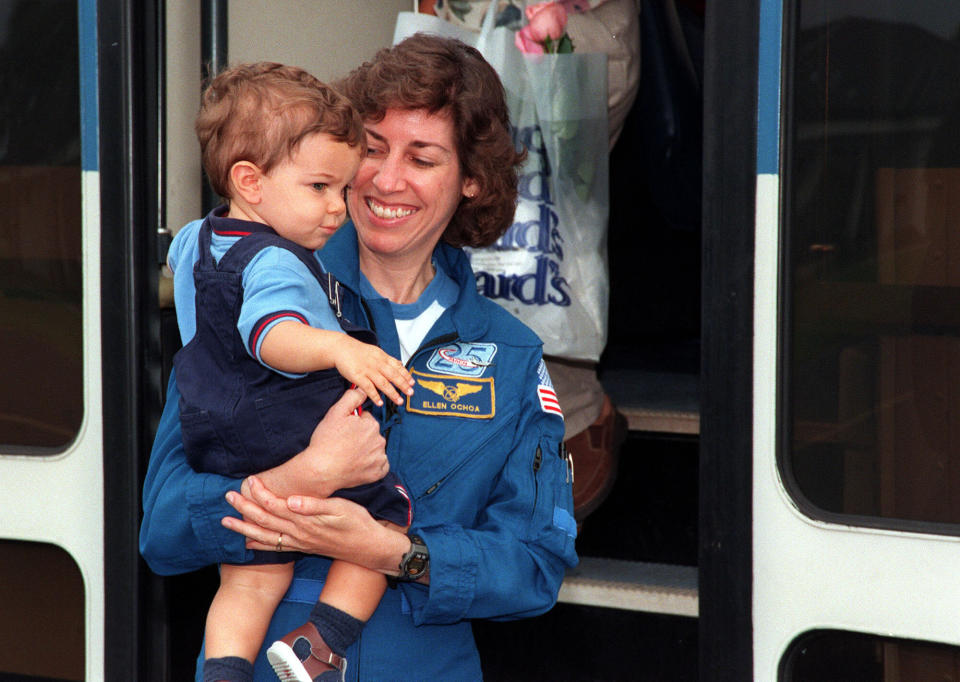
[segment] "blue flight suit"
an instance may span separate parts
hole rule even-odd
[[[430,551],[430,585],[403,583],[387,592],[356,643],[347,652],[349,680],[474,680],[482,677],[469,619],[514,619],[541,614],[554,604],[566,569],[577,564],[570,473],[562,446],[563,426],[541,358],[541,342],[528,328],[477,292],[474,277],[464,252],[441,243],[434,251],[434,263],[460,285],[459,300],[442,314],[408,365],[417,382],[414,393],[402,407],[379,410],[391,466],[404,481],[415,505],[412,530],[423,538]],[[144,487],[144,513],[140,541],[141,554],[156,573],[173,575],[217,562],[238,563],[248,554],[242,537],[221,527],[220,518],[237,513],[223,500],[227,490],[239,490],[239,481],[212,474],[196,474],[185,461],[176,409],[178,395],[175,377],[171,377],[166,408],[160,423]],[[330,560],[309,556],[297,562],[294,582],[272,620],[266,643],[304,621],[320,590]],[[350,223],[337,231],[320,255],[327,269],[351,292],[361,291],[356,232]],[[370,296],[361,303],[350,298],[356,308],[343,311],[350,319],[370,324],[385,350],[399,358],[399,345],[389,300]],[[261,652],[256,665],[256,679],[269,680],[272,674]]]

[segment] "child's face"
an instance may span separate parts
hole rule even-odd
[[[291,157],[276,166],[261,179],[261,201],[256,207],[257,216],[281,236],[309,249],[320,249],[346,218],[345,191],[355,174],[361,161],[360,150],[336,139],[325,133],[316,133],[305,138]]]

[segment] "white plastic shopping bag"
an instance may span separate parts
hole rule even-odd
[[[609,284],[606,247],[606,234],[609,209],[608,184],[607,79],[606,54],[596,53],[525,55],[515,47],[513,30],[494,27],[496,2],[492,2],[479,35],[430,15],[402,11],[398,17],[393,43],[420,31],[454,37],[476,47],[500,75],[506,92],[515,139],[529,150],[521,174],[518,204],[513,224],[495,245],[481,249],[467,249],[480,291],[521,319],[542,338],[546,355],[597,361],[606,343]]]

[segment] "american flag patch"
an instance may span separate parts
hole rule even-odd
[[[562,411],[555,392],[551,387],[540,385],[537,389],[537,393],[541,407],[544,412],[556,414],[563,418]]]
[[[544,361],[541,359],[537,367],[538,381],[537,393],[540,404],[543,411],[549,413],[556,414],[563,418],[563,414]]]

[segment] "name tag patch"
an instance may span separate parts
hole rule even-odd
[[[440,347],[434,351],[426,364],[426,368],[432,372],[451,375],[469,377],[481,377],[486,368],[492,365],[492,361],[497,351],[497,344],[483,343],[454,342]]]
[[[416,382],[413,395],[407,397],[406,407],[409,412],[439,416],[454,416],[470,418],[486,419],[493,418],[495,411],[494,378],[469,379],[426,373],[412,370]]]

